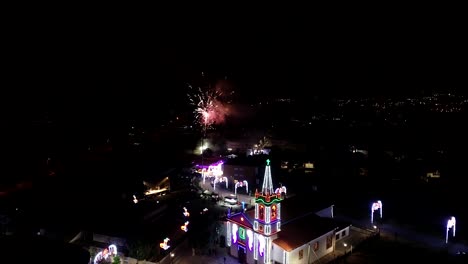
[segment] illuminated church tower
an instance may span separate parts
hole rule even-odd
[[[278,236],[275,234],[281,230],[281,210],[280,203],[282,199],[281,197],[281,193],[275,193],[274,191],[271,174],[270,164],[270,160],[267,160],[261,193],[256,190],[255,195],[255,213],[253,226],[254,232],[254,244],[259,246],[254,246],[254,260],[262,260],[264,261],[259,263],[271,263],[271,256],[272,240]]]

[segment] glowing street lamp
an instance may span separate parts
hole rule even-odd
[[[371,223],[373,223],[373,216],[375,211],[378,210],[380,211],[380,218],[382,218],[382,203],[379,199],[378,201],[373,203],[371,206]]]
[[[185,224],[181,226],[181,231],[182,229],[185,233],[186,232],[188,231],[188,227],[189,221],[187,221],[184,223]]]
[[[184,208],[183,206],[184,213],[183,211],[183,215],[186,217],[189,217],[190,215],[190,214],[185,206]]]
[[[447,222],[446,231],[446,243],[448,243],[448,237],[449,229],[452,228],[453,233],[453,237],[455,237],[456,227],[456,221],[455,217],[452,216]]]
[[[166,250],[171,247],[168,245],[169,240],[170,240],[169,238],[165,238],[163,242],[161,243],[160,244],[160,248],[164,249],[165,250]]]

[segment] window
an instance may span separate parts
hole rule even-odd
[[[270,216],[271,221],[272,221],[276,220],[277,214],[276,215],[277,209],[276,205],[273,205],[271,208],[271,218]]]
[[[299,252],[299,260],[303,258],[303,251],[302,248]]]
[[[327,235],[326,248],[329,249],[332,245],[333,235],[329,235],[328,237]]]
[[[314,251],[318,251],[319,247],[319,243],[320,242],[316,241],[313,246]]]
[[[347,235],[347,230],[345,230],[347,229],[343,230],[342,234],[342,238],[343,237]]]
[[[340,239],[340,233],[337,233],[335,239],[338,240]]]
[[[239,234],[239,238],[245,240],[245,229],[241,227],[239,227],[238,234]]]

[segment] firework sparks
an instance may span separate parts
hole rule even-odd
[[[223,103],[224,100],[222,91],[219,89],[211,89],[203,90],[199,87],[194,89],[191,85],[188,86],[192,90],[188,95],[190,102],[195,108],[194,112],[196,119],[196,123],[208,128],[215,124],[219,124],[224,122],[226,117],[229,113],[229,109],[226,105],[230,102]]]

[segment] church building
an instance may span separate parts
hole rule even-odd
[[[267,160],[261,192],[255,191],[255,209],[228,215],[226,223],[226,244],[229,249],[229,254],[239,259],[239,263],[258,264],[271,264],[275,263],[292,264],[312,263],[324,256],[333,252],[335,245],[335,233],[341,232],[343,228],[333,221],[333,205],[313,212],[307,212],[284,214],[295,210],[285,210],[290,198],[284,200],[284,194],[274,191],[269,160]],[[295,203],[294,208],[301,207]],[[345,226],[344,229],[350,228]]]

